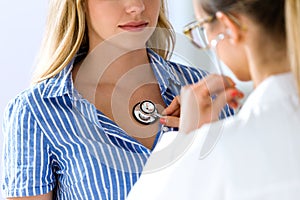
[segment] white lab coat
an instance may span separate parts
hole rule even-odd
[[[226,120],[207,125],[187,135],[171,132],[164,136],[147,163],[141,177],[129,194],[129,200],[192,200],[196,199],[203,200],[300,200],[300,103],[292,73],[286,73],[268,78],[251,93],[238,115]],[[223,130],[221,136],[214,148],[204,159],[199,157],[205,142],[216,127]],[[183,147],[178,143],[169,142],[183,140]]]

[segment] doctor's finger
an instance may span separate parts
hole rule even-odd
[[[179,109],[180,111],[180,97],[178,96],[176,96],[172,101],[170,105],[162,111],[162,114],[165,115],[174,115],[174,113],[178,112]]]
[[[160,118],[160,123],[164,125],[169,127],[178,128],[179,126],[179,122],[180,118],[179,117],[169,116],[165,116],[167,117]]]
[[[214,99],[212,107],[212,118],[218,119],[219,114],[226,104],[228,104],[235,108],[238,106],[239,99],[243,98],[244,96],[244,94],[240,91],[234,88],[230,88],[221,93],[217,94],[219,95]]]
[[[180,108],[176,110],[171,114],[167,116],[180,117]]]

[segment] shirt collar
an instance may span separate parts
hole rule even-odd
[[[72,79],[72,69],[75,62],[77,58],[83,56],[81,55],[85,53],[78,53],[71,61],[62,71],[52,78],[48,79],[44,81],[45,88],[42,94],[43,98],[50,98],[67,95],[72,99],[80,98],[80,95],[75,91]],[[167,89],[174,86],[180,88],[180,82],[175,76],[171,69],[170,64],[150,48],[147,48],[148,57],[154,74],[159,84],[162,93],[166,92]]]
[[[45,87],[43,93],[42,92],[42,97],[47,98],[59,97],[60,96],[69,95],[71,98],[77,95],[74,94],[74,87],[72,79],[72,70],[74,62],[76,57],[74,57],[68,65],[60,72],[55,76],[52,78],[48,79],[43,82],[45,85]]]
[[[150,48],[147,48],[147,50],[152,69],[156,78],[157,79],[162,93],[167,92],[165,91],[169,88],[175,89],[175,91],[179,89],[181,85],[180,81],[175,77],[174,72],[172,72],[173,67],[169,65],[171,64],[170,63],[164,59]]]

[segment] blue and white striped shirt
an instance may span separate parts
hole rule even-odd
[[[71,73],[73,61],[56,76],[29,88],[16,97],[8,106],[5,113],[3,126],[4,138],[4,181],[3,188],[7,197],[33,196],[47,193],[54,189],[55,199],[102,199],[121,200],[125,198],[131,188],[137,180],[151,151],[136,140],[128,135],[112,121],[95,108],[95,106],[79,96],[73,84]],[[206,75],[205,71],[180,65],[163,59],[152,50],[148,49],[149,60],[160,87],[162,98],[167,106],[178,93],[178,86],[194,83]],[[223,115],[232,115],[232,110],[226,107]],[[164,128],[160,130],[168,131]]]

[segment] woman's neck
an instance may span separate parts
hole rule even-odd
[[[129,52],[125,52],[124,54],[117,57],[108,65],[104,66],[106,65],[101,66],[101,68],[105,68],[104,76],[99,80],[99,84],[103,84],[104,83],[114,85],[123,77],[127,77],[127,75],[132,73],[134,71],[139,71],[139,68],[147,69],[150,68],[149,60],[148,55],[146,49],[140,49],[142,50],[137,50]]]
[[[108,67],[118,71],[120,70],[120,65],[124,69],[130,70],[131,68],[142,64],[149,63],[149,61],[147,53],[146,46],[142,44],[138,46],[133,44],[125,47],[120,44],[120,37],[112,38],[103,41],[103,39],[99,38],[94,39],[93,41],[89,41],[89,46],[90,48],[87,56],[95,60],[96,57],[98,63],[101,63],[101,68],[106,70]],[[126,40],[124,43],[126,44]]]

